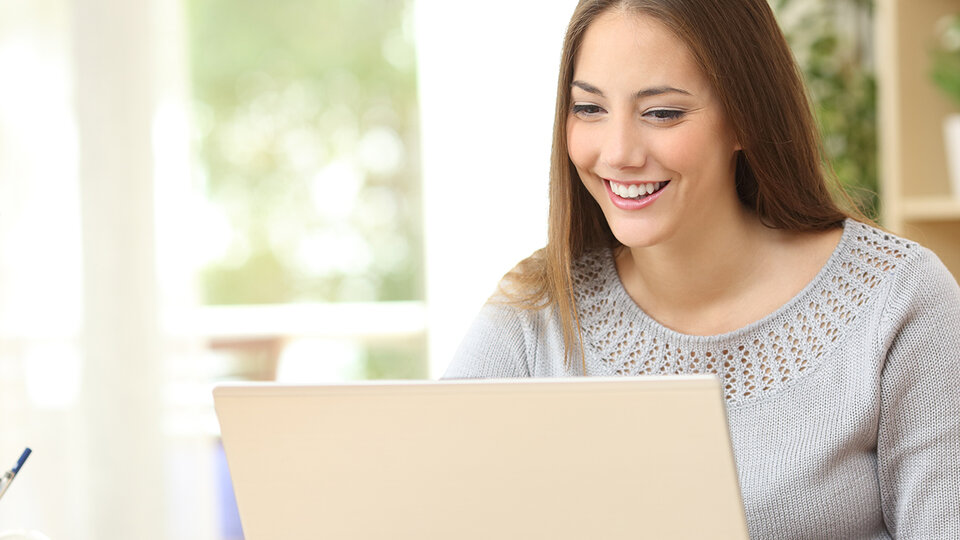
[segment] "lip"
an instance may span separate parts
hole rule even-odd
[[[616,207],[625,210],[638,210],[647,207],[657,200],[660,196],[669,186],[665,186],[658,191],[642,199],[627,199],[619,196],[613,192],[610,184],[611,180],[603,178],[601,178],[602,182],[611,201]],[[640,184],[644,182],[617,182],[624,184]]]

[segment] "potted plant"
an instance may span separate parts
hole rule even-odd
[[[953,14],[942,17],[937,23],[937,43],[932,52],[932,65],[931,76],[934,83],[956,104],[960,105],[960,14]],[[954,113],[944,118],[944,137],[948,169],[954,196],[960,198],[960,113]]]

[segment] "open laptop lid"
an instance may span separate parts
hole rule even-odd
[[[215,403],[246,540],[301,539],[525,539],[748,538],[746,529],[719,380],[709,376],[670,377],[484,380],[308,386],[261,384],[219,386],[214,391]]]

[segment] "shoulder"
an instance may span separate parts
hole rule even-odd
[[[496,291],[482,308],[465,336],[446,373],[446,378],[515,377],[559,373],[563,372],[564,361],[563,326],[556,308],[545,296],[538,295],[544,284],[543,252],[538,252],[519,264],[501,280]],[[604,297],[611,279],[617,279],[610,249],[589,250],[572,263],[571,274],[578,311],[583,311],[585,305],[591,305]]]
[[[895,294],[905,276],[917,272],[917,264],[922,265],[940,262],[933,253],[918,243],[880,229],[871,225],[848,219],[845,225],[843,237],[835,254],[834,264],[831,268],[831,281],[843,290],[848,287],[853,287],[859,290],[858,296],[871,296]]]
[[[544,249],[540,249],[518,263],[503,276],[499,282],[495,291],[489,299],[488,304],[498,305],[533,306],[545,304],[548,291],[546,286],[549,270]]]
[[[886,327],[895,330],[910,327],[932,332],[943,331],[960,332],[960,289],[954,277],[941,260],[932,250],[915,243],[912,249],[898,261],[886,293],[884,304],[884,323]]]
[[[960,289],[954,277],[935,253],[919,243],[859,222],[849,221],[847,225],[850,229],[842,245],[844,250],[839,273],[859,287],[865,295],[878,296],[880,336],[888,343],[906,334],[953,331],[960,331]]]
[[[865,267],[872,267],[884,272],[888,272],[895,269],[902,263],[923,249],[918,243],[901,237],[868,224],[848,219],[845,225],[844,238],[840,245],[856,260]]]
[[[443,378],[496,378],[529,376],[530,372],[528,365],[531,354],[529,336],[529,316],[523,309],[507,304],[499,303],[492,299],[483,306],[465,335],[445,373]]]
[[[917,242],[854,220],[847,220],[845,239],[841,244],[847,253],[845,266],[850,268],[851,273],[861,275],[870,270],[879,271],[878,278],[885,277],[891,280],[891,284],[896,286],[890,292],[892,300],[907,293],[929,293],[936,296],[956,288],[956,281],[948,269],[934,252]]]
[[[551,303],[547,286],[551,269],[547,267],[545,253],[540,250],[518,264],[501,279],[494,293],[487,303],[508,306],[519,306],[527,311],[549,311]],[[608,248],[593,248],[576,257],[572,262],[570,272],[574,295],[579,299],[583,297],[596,295],[613,282],[618,281],[612,250]]]

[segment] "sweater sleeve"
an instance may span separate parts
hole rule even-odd
[[[459,347],[442,378],[506,378],[529,377],[527,337],[527,313],[515,307],[490,302],[483,307]]]
[[[960,289],[948,270],[931,251],[918,247],[920,252],[903,261],[887,297],[882,336],[886,357],[881,374],[880,419],[877,444],[878,470],[884,519],[894,538],[960,538]]]

